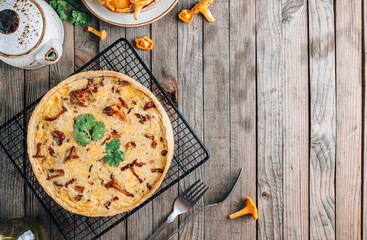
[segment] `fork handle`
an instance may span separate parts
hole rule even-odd
[[[175,235],[183,229],[186,225],[192,221],[195,217],[206,209],[210,207],[218,205],[219,204],[212,204],[205,206],[199,210],[193,215],[188,219],[190,220],[188,220],[177,230],[168,238],[168,240],[172,239]]]
[[[173,222],[173,221],[177,216],[177,214],[174,210],[169,216],[165,222],[158,228],[148,240],[153,240],[163,231],[166,226],[168,226],[169,223]]]

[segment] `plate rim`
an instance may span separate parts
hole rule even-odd
[[[85,2],[90,0],[82,0],[83,3],[86,8],[95,16],[99,19],[112,25],[114,25],[120,27],[132,28],[137,27],[143,26],[151,24],[156,21],[160,19],[170,12],[176,5],[177,4],[179,0],[174,0],[173,2],[163,13],[156,17],[148,21],[142,23],[134,24],[124,24],[113,22],[104,18],[91,9],[91,7]]]

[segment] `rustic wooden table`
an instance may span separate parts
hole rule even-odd
[[[211,159],[193,173],[105,235],[102,239],[146,239],[162,222],[171,210],[172,204],[178,193],[196,179],[203,179],[211,188],[200,204],[219,200],[231,185],[240,168],[245,170],[240,183],[232,197],[222,205],[208,210],[182,231],[175,239],[334,239],[367,239],[367,154],[367,131],[364,126],[367,119],[365,80],[366,32],[364,27],[367,22],[367,3],[360,0],[327,1],[321,0],[292,0],[288,1],[268,0],[215,0],[210,8],[217,21],[209,25],[200,14],[189,24],[179,21],[176,16],[181,9],[191,7],[194,0],[181,0],[167,16],[152,25],[130,29],[116,27],[93,18],[92,26],[108,31],[107,40],[100,42],[94,36],[68,22],[64,23],[65,32],[64,53],[60,62],[52,66],[26,72],[0,62],[0,118],[1,124],[40,96],[117,39],[124,37],[133,43],[134,37],[149,36],[156,42],[152,52],[137,50],[155,76],[169,92],[177,93],[177,103],[183,114],[205,143],[211,154]],[[12,216],[27,216],[42,224],[47,229],[51,239],[62,239],[61,235],[37,201],[14,171],[9,161],[1,154],[0,165],[0,221]],[[259,219],[256,223],[250,216],[229,221],[228,214],[243,207],[245,195],[255,200],[259,211]],[[168,227],[159,238],[166,239],[191,213],[183,216]]]

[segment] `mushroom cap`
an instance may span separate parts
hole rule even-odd
[[[209,6],[214,0],[203,0],[199,1],[192,9],[192,12],[196,14],[198,14],[200,12],[206,12],[208,10]]]
[[[257,220],[258,218],[258,213],[257,208],[255,204],[250,197],[246,197],[245,200],[246,198],[246,208],[248,208],[251,213],[252,211],[252,213],[254,220]]]
[[[149,4],[153,1],[151,0],[130,0],[130,2],[136,5],[138,4],[145,5]]]
[[[188,23],[192,21],[194,17],[193,13],[192,11],[187,9],[184,9],[179,13],[178,17],[184,22]]]
[[[100,39],[101,41],[105,39],[106,39],[107,35],[107,33],[104,29],[103,31],[102,29]]]
[[[137,48],[144,50],[150,50],[152,49],[154,45],[154,41],[151,39],[145,36],[139,38],[135,38],[135,40]]]

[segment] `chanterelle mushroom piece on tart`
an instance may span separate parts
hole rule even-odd
[[[29,124],[27,140],[29,158],[36,177],[47,193],[60,205],[71,212],[88,216],[110,216],[127,211],[137,206],[153,194],[161,183],[168,169],[173,156],[174,144],[172,128],[170,121],[163,107],[153,94],[139,83],[124,74],[110,71],[93,71],[74,75],[63,81],[44,96],[32,114]]]

